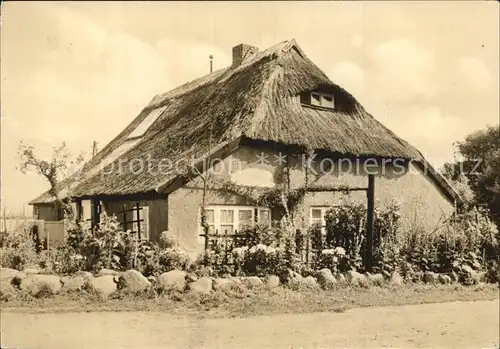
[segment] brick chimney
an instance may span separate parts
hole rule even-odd
[[[240,44],[232,48],[232,64],[234,65],[238,65],[242,63],[244,61],[248,59],[259,52],[259,48],[245,44]]]

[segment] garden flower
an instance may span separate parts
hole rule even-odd
[[[259,250],[265,251],[267,250],[267,246],[263,244],[258,244],[257,246],[256,244],[256,249]]]
[[[270,247],[267,247],[266,252],[267,254],[271,254],[276,252],[276,249],[272,247],[268,246]]]
[[[340,256],[345,256],[346,252],[344,248],[340,247],[336,247],[335,249],[335,253]]]
[[[246,251],[248,250],[248,247],[245,246],[245,247],[234,248],[233,251],[233,256],[238,259],[243,259]]]

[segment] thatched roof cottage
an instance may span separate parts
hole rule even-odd
[[[368,174],[363,164],[370,160],[375,173],[375,201],[381,203],[396,199],[400,201],[403,218],[408,224],[422,223],[431,230],[444,215],[450,215],[460,197],[444,178],[431,167],[419,151],[384,126],[365,110],[352,95],[336,84],[309,59],[295,41],[291,40],[279,43],[263,51],[251,46],[242,44],[234,47],[232,65],[155,97],[129,125],[84,166],[81,178],[71,194],[85,219],[95,219],[100,211],[117,215],[126,229],[140,229],[147,238],[155,240],[163,230],[178,238],[184,248],[194,253],[203,248],[203,239],[199,239],[201,206],[205,206],[210,227],[217,230],[236,230],[243,223],[279,219],[283,212],[274,207],[260,206],[255,193],[276,187],[307,188],[296,214],[307,222],[320,222],[327,207],[352,199],[366,200],[366,193],[358,189],[366,187]],[[30,203],[36,205],[51,201],[45,194]],[[353,188],[349,195],[334,188]],[[254,194],[245,196],[245,190]]]

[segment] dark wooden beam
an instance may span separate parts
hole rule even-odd
[[[367,270],[371,272],[373,267],[373,238],[374,216],[374,200],[375,182],[375,178],[373,174],[369,174],[368,177],[367,203],[367,241],[366,256],[365,265]]]
[[[369,189],[366,187],[351,187],[331,186],[319,186],[311,185],[313,186],[309,186],[306,188],[306,192],[342,192],[361,191],[366,191]]]
[[[130,194],[116,195],[104,195],[104,194],[92,196],[82,196],[72,198],[75,200],[87,200],[96,199],[104,202],[111,201],[131,201],[133,202],[145,200],[144,201],[159,199],[166,199],[168,196],[154,191],[149,191],[147,192],[143,192]]]
[[[137,201],[136,206],[137,227],[138,240],[140,241],[141,240],[141,236],[140,221],[141,221],[140,214],[140,206],[138,202]]]

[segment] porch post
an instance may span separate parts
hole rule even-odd
[[[367,203],[367,238],[366,261],[366,269],[371,272],[373,265],[373,237],[374,215],[374,196],[375,178],[373,174],[369,174],[368,177]]]

